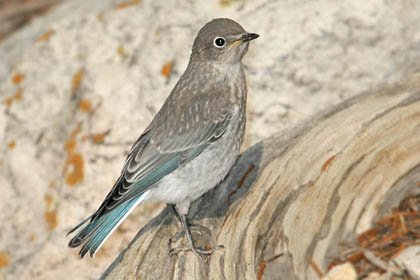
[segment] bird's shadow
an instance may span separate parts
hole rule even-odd
[[[220,184],[197,200],[192,203],[189,213],[189,220],[200,223],[199,221],[206,218],[218,218],[226,216],[229,209],[235,206],[235,202],[242,199],[252,186],[257,177],[259,169],[262,169],[263,142],[259,142],[242,153],[226,178]],[[125,250],[121,252],[119,256],[114,261],[103,274],[100,279],[104,279],[122,259],[125,253],[136,241],[150,230],[159,225],[170,225],[177,222],[167,206],[155,217],[140,230]]]

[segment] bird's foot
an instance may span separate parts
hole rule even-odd
[[[202,236],[203,234],[211,236],[211,230],[203,226],[196,224],[190,224],[187,220],[186,215],[179,215],[175,206],[171,204],[168,204],[169,208],[174,214],[182,225],[183,229],[182,231],[176,233],[173,237],[169,239],[168,244],[170,247],[173,242],[179,241],[178,240],[185,235],[191,247],[176,247],[169,250],[169,256],[177,255],[179,252],[186,251],[192,251],[199,257],[203,260],[205,260],[205,256],[211,255],[216,250],[224,248],[222,245],[218,245],[212,248],[209,246],[205,248],[196,247],[192,237],[191,231],[191,227],[198,228],[197,233]]]
[[[204,234],[211,235],[211,230],[206,227],[198,224],[192,223],[188,223],[189,228],[201,236]],[[177,241],[185,236],[185,230],[183,229],[179,231],[178,231],[170,238],[168,242],[169,244],[176,243]]]
[[[217,250],[220,249],[224,249],[224,246],[222,245],[218,245],[213,247],[208,246],[205,248],[195,247],[179,247],[173,248],[169,250],[169,256],[173,256],[178,254],[179,252],[192,251],[199,257],[203,260],[205,260],[205,256],[211,255],[213,253]]]
[[[183,230],[176,232],[168,241],[168,245],[172,245],[171,244],[176,242],[180,239],[184,237],[185,233],[185,230]]]
[[[201,236],[206,235],[212,235],[209,229],[201,225],[197,224],[192,224],[188,223],[189,230],[187,232],[183,230],[176,232],[174,236],[170,238],[168,244],[169,246],[185,236],[186,236],[191,246],[177,247],[169,249],[169,256],[174,256],[181,252],[192,251],[199,257],[203,260],[205,260],[205,256],[211,255],[214,252],[219,249],[224,249],[224,245],[218,245],[214,247],[206,246],[205,248],[197,247],[195,245],[190,234],[190,228],[195,232]]]

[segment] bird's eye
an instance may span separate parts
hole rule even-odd
[[[214,45],[218,48],[222,48],[225,44],[225,39],[221,37],[216,37],[214,41]]]

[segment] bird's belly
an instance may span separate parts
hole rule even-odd
[[[223,136],[204,150],[201,154],[191,161],[180,167],[170,174],[161,179],[156,188],[151,189],[151,200],[164,201],[168,203],[175,204],[185,201],[191,201],[195,200],[214,187],[226,176],[232,166],[235,162],[239,152],[242,141],[242,132],[238,131],[243,127],[237,123],[232,128],[227,130]]]

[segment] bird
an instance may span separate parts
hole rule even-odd
[[[259,37],[258,34],[247,32],[239,23],[227,18],[216,18],[205,24],[199,31],[193,42],[190,58],[186,69],[153,119],[131,148],[123,165],[121,173],[109,193],[96,211],[67,233],[78,231],[67,246],[74,248],[82,245],[79,254],[82,258],[88,253],[92,257],[112,233],[138,205],[147,201],[164,201],[180,222],[190,246],[180,250],[191,250],[199,256],[211,254],[215,249],[199,248],[194,244],[187,217],[191,203],[216,186],[225,178],[238,157],[245,133],[247,88],[242,59],[248,50],[249,42]]]

